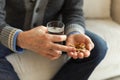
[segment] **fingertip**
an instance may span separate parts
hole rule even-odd
[[[88,50],[92,50],[92,45],[91,44],[87,44],[86,49]]]
[[[79,58],[82,59],[84,58],[84,54],[81,52],[79,52],[78,55]]]
[[[73,52],[68,52],[68,54],[67,52],[68,56],[72,57],[73,56]]]
[[[76,52],[74,52],[72,57],[75,59],[79,58],[78,57],[78,53]]]
[[[90,55],[90,51],[86,50],[85,54],[84,52],[84,57],[89,57]]]

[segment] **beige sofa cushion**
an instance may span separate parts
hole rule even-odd
[[[112,19],[119,23],[120,25],[120,0],[112,0],[112,5],[111,3],[112,8],[111,9],[111,13]]]
[[[84,8],[83,6],[85,17],[88,18],[109,18],[110,16],[110,10],[111,0],[84,0]]]
[[[119,54],[120,50],[120,44],[119,46],[120,38],[120,25],[113,21],[109,19],[103,19],[105,20],[101,19],[102,20],[98,19],[88,19],[90,20],[86,20],[87,29],[88,29],[93,32],[97,34],[103,38],[103,39],[107,41],[108,49],[106,56],[104,59],[96,68],[89,79],[90,80],[106,80],[106,78],[108,78],[116,76],[120,74],[120,52]]]

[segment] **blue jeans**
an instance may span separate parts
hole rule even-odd
[[[76,60],[71,58],[67,63],[65,63],[55,76],[50,80],[86,80],[88,79],[90,75],[98,64],[102,61],[106,54],[107,48],[106,42],[101,38],[95,34],[89,31],[86,31],[85,34],[89,36],[91,38],[95,45],[94,49],[91,52],[91,53],[90,57],[82,59],[76,59]],[[19,79],[12,66],[4,57],[10,54],[11,51],[7,50],[5,51],[1,51],[4,47],[6,49],[5,47],[1,46],[0,45],[0,55],[1,53],[0,58],[0,80],[19,80]],[[8,51],[8,53],[5,52]]]
[[[14,69],[10,63],[9,63],[5,57],[6,56],[12,53],[12,51],[11,51],[1,44],[0,45],[0,80],[19,80],[19,79],[15,71],[14,70]]]

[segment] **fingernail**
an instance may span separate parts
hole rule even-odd
[[[61,35],[61,37],[66,39],[68,37],[65,35]]]

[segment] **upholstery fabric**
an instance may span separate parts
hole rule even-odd
[[[13,66],[18,75],[20,79],[21,80],[50,80],[55,74],[60,68],[67,59],[67,56],[64,55],[60,58],[56,60],[50,60],[42,56],[40,56],[40,55],[33,52],[29,51],[26,50],[23,54],[16,54],[16,53],[9,56],[7,58],[11,63],[11,64],[15,66]]]
[[[115,21],[120,24],[120,0],[112,0],[111,9],[111,15],[114,21]]]
[[[109,18],[110,16],[110,10],[111,0],[84,0],[84,8],[83,6],[85,17],[88,18]]]
[[[119,45],[120,39],[120,25],[113,21],[109,19],[101,20],[103,19],[99,20],[101,19],[98,20],[92,19],[91,20],[87,20],[86,22],[87,24],[87,28],[91,31],[97,34],[106,40],[108,45],[108,51],[106,56],[104,60],[100,63],[91,76],[89,80],[103,80],[113,76],[116,75],[120,74],[120,65],[118,64],[120,61],[120,56],[119,58],[120,54],[119,55],[120,47],[120,43]]]

